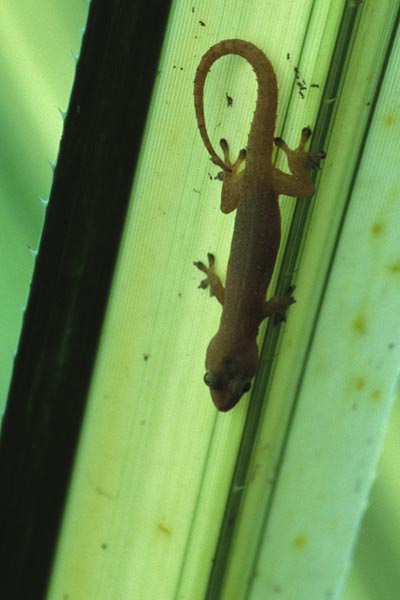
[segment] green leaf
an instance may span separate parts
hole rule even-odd
[[[192,7],[176,2],[170,17],[97,354],[47,598],[97,598],[284,599],[339,598],[368,499],[389,414],[396,393],[399,359],[399,345],[398,166],[399,43],[396,36],[397,10],[390,4],[256,2],[247,4],[203,2]],[[328,154],[317,182],[319,192],[310,200],[282,199],[283,239],[276,272],[269,296],[289,278],[296,283],[296,305],[290,308],[288,322],[278,330],[268,324],[260,337],[262,351],[254,391],[228,414],[217,413],[202,380],[206,345],[218,326],[220,306],[198,287],[199,275],[192,263],[214,250],[221,275],[228,256],[234,217],[219,212],[220,182],[201,142],[194,116],[192,90],[195,71],[202,54],[213,44],[229,36],[250,40],[267,53],[277,72],[280,96],[276,133],[293,146],[303,125],[312,126],[314,147],[324,148]],[[245,146],[256,95],[256,83],[251,68],[239,57],[228,57],[214,64],[206,85],[206,118],[213,141],[226,136],[234,150]],[[233,106],[227,107],[226,93],[233,98]]]

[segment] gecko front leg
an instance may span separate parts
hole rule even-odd
[[[264,302],[263,313],[263,319],[272,316],[273,318],[273,324],[277,325],[282,322],[286,322],[286,312],[290,305],[296,302],[295,298],[291,295],[294,292],[295,286],[290,285],[284,296],[275,296]]]
[[[195,261],[193,264],[201,271],[206,274],[206,278],[201,281],[198,287],[204,289],[210,288],[210,296],[215,296],[222,306],[224,304],[225,290],[221,280],[214,270],[215,256],[211,253],[207,254],[209,266],[208,267],[201,261]]]

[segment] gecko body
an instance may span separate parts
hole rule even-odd
[[[219,329],[207,348],[205,383],[209,386],[213,402],[220,411],[227,411],[234,407],[245,392],[249,390],[258,365],[257,333],[264,318],[273,315],[276,321],[284,320],[286,309],[294,301],[289,292],[285,298],[274,297],[266,301],[265,297],[273,272],[280,242],[281,230],[278,197],[280,193],[297,197],[314,195],[314,186],[307,173],[308,168],[318,168],[319,160],[325,156],[324,152],[307,153],[304,146],[311,134],[309,127],[302,130],[300,145],[296,150],[290,150],[281,138],[274,138],[278,91],[274,69],[265,54],[251,43],[237,39],[223,40],[210,48],[202,58],[197,70],[194,85],[195,110],[201,136],[213,162],[223,170],[223,183],[221,197],[221,209],[225,214],[237,209],[228,265],[225,288],[213,269],[214,257],[210,253],[208,267],[200,261],[193,263],[207,275],[200,285],[203,289],[209,286],[223,307]],[[213,63],[221,57],[230,54],[240,55],[253,66],[258,84],[257,100],[246,149],[241,151],[236,161],[231,161],[228,144],[223,138],[220,142],[224,159],[217,154],[208,136],[204,113],[204,88],[207,75]],[[273,142],[287,154],[291,176],[272,166]],[[246,165],[240,170],[243,161]]]

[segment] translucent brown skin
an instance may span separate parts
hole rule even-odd
[[[313,196],[314,186],[307,173],[307,168],[318,168],[318,161],[326,155],[322,152],[308,153],[303,149],[312,131],[308,128],[303,129],[299,147],[292,152],[280,138],[274,139],[278,89],[274,70],[264,53],[251,43],[237,39],[222,41],[210,48],[202,58],[197,70],[194,85],[195,110],[201,137],[214,163],[223,169],[223,184],[221,198],[221,210],[225,213],[237,209],[227,273],[225,289],[213,269],[214,257],[209,255],[209,267],[200,262],[193,263],[208,276],[199,285],[204,288],[208,286],[223,306],[219,329],[207,348],[205,382],[210,388],[212,399],[218,410],[226,412],[235,406],[243,394],[250,389],[251,381],[255,374],[258,362],[257,336],[260,325],[264,318],[273,315],[276,321],[283,320],[288,306],[294,301],[290,294],[285,298],[274,297],[265,302],[265,297],[273,272],[280,241],[280,214],[277,196],[281,193],[297,197]],[[224,161],[217,155],[208,136],[205,123],[203,98],[205,81],[211,65],[221,57],[230,54],[236,54],[247,60],[253,66],[258,84],[258,95],[246,150],[242,150],[235,164],[231,162],[227,140],[221,140]],[[272,164],[273,142],[287,154],[291,175],[279,171]],[[238,169],[245,160],[245,169],[238,174]]]

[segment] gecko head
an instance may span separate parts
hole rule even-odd
[[[209,347],[206,360],[206,372],[204,378],[205,383],[209,386],[212,399],[216,407],[219,411],[226,412],[233,408],[239,401],[243,394],[249,391],[251,386],[251,381],[255,374],[258,361],[258,349],[256,343],[254,343],[244,351],[236,352],[231,355],[226,355],[221,360],[213,361],[212,348]]]

